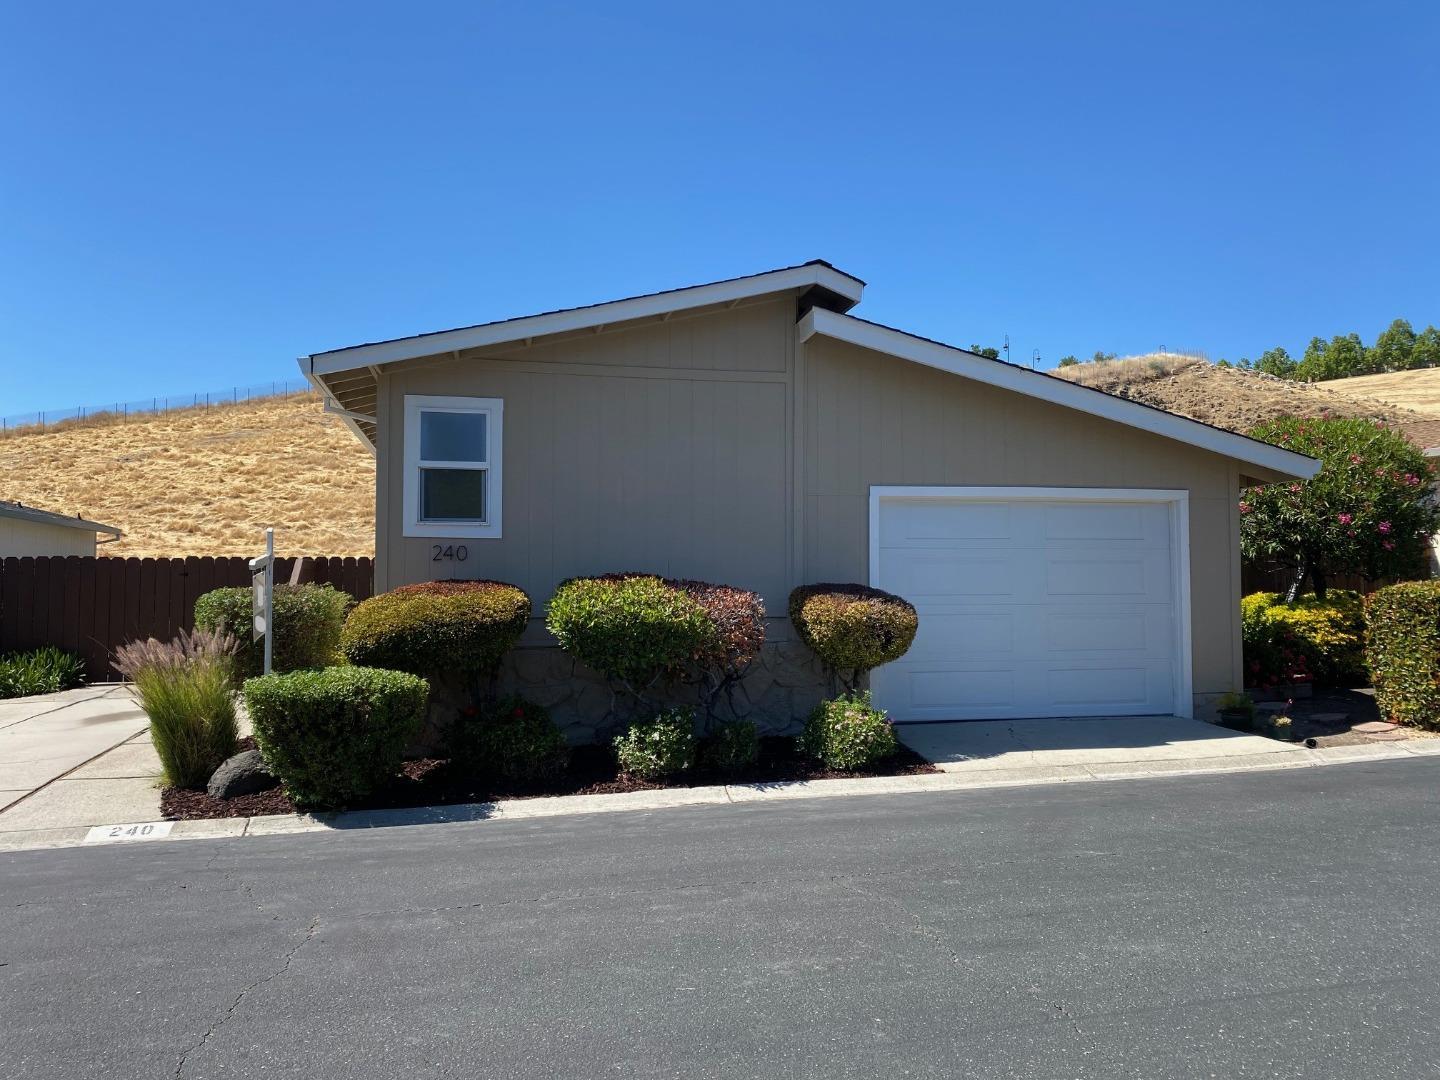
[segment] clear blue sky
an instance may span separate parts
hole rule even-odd
[[[1369,340],[1394,316],[1440,323],[1440,6],[1430,3],[675,4],[47,3],[0,0],[0,414],[294,376],[297,354],[694,283],[822,257],[871,282],[859,314],[962,345],[1011,340],[1015,359],[1188,347],[1231,358],[1353,329]]]

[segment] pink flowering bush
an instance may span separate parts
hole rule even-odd
[[[1369,421],[1356,419],[1304,419],[1291,417],[1262,424],[1251,432],[1252,437],[1320,459],[1322,470],[1310,481],[1250,487],[1242,491],[1239,505],[1243,557],[1294,568],[1293,595],[1308,581],[1317,597],[1324,600],[1329,579],[1338,573],[1356,574],[1368,580],[1425,576],[1427,544],[1440,525],[1440,512],[1430,500],[1431,465],[1422,452],[1398,434]]]

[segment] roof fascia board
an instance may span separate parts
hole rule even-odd
[[[37,524],[76,528],[85,531],[104,533],[111,535],[118,539],[122,535],[121,530],[114,527],[80,518],[68,516],[35,508],[6,504],[0,506],[0,516],[22,520]]]
[[[809,264],[737,279],[552,313],[314,354],[310,359],[309,373],[323,375],[365,366],[480,347],[610,324],[818,285],[858,303],[865,287],[857,279],[825,265]]]
[[[1193,420],[1003,362],[980,357],[966,351],[846,315],[814,308],[796,325],[801,343],[817,334],[918,363],[1146,431],[1290,477],[1310,479],[1321,467],[1317,460]]]

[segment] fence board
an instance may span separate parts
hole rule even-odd
[[[54,645],[73,651],[85,660],[88,677],[93,681],[116,678],[108,662],[113,649],[128,641],[151,636],[165,640],[193,627],[194,601],[203,593],[222,586],[249,586],[250,576],[246,558],[128,559],[72,556],[0,559],[0,652]],[[301,580],[332,584],[360,600],[373,593],[373,565],[371,559],[306,558]],[[277,560],[276,581],[287,583],[294,559]]]

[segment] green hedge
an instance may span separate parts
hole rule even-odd
[[[715,628],[703,605],[679,586],[654,575],[616,574],[599,577],[570,579],[560,583],[547,608],[547,627],[563,648],[593,670],[639,695],[655,684],[680,678],[688,662],[714,648]]]
[[[342,652],[351,663],[404,671],[424,676],[453,672],[469,677],[492,674],[523,632],[532,613],[529,595],[514,585],[485,579],[423,583],[401,587],[371,598],[356,606],[345,622],[341,640]]]
[[[892,725],[885,713],[872,707],[869,692],[847,694],[817,705],[807,719],[801,741],[802,750],[831,768],[839,770],[854,770],[873,765],[897,752],[898,744]]]
[[[465,767],[481,774],[508,781],[531,782],[552,778],[565,771],[569,758],[569,748],[563,734],[552,721],[547,710],[518,696],[505,697],[475,718],[461,718],[455,734],[457,760]]]
[[[1289,682],[1313,680],[1324,686],[1351,687],[1365,685],[1368,681],[1364,651],[1364,599],[1356,592],[1331,589],[1323,601],[1308,593],[1291,603],[1283,603],[1278,593],[1262,592],[1243,597],[1241,607],[1246,686],[1273,688]]]
[[[838,675],[848,690],[855,690],[866,671],[902,657],[912,644],[919,626],[915,608],[901,597],[859,584],[819,583],[799,587],[791,592],[788,605],[791,622],[801,639],[815,652],[828,671]]]
[[[700,744],[699,756],[705,764],[721,773],[733,773],[752,765],[758,759],[760,748],[759,731],[755,724],[747,720],[731,720],[717,726]]]
[[[409,674],[363,667],[334,667],[253,678],[244,683],[244,696],[257,741],[268,766],[299,805],[322,808],[342,807],[362,798],[397,773],[406,744],[418,733],[425,717],[429,687],[423,679]]]
[[[1376,591],[1366,601],[1366,656],[1381,714],[1394,722],[1430,729],[1440,729],[1440,580],[1396,584]]]
[[[272,600],[274,639],[272,645],[272,671],[276,673],[325,666],[335,662],[342,628],[346,613],[354,602],[353,597],[328,585],[312,584],[288,585],[275,585]],[[236,659],[236,674],[243,679],[263,673],[263,641],[253,641],[252,624],[253,617],[252,590],[247,587],[226,587],[205,593],[197,599],[194,611],[196,629],[228,632],[240,642],[241,650]]]

